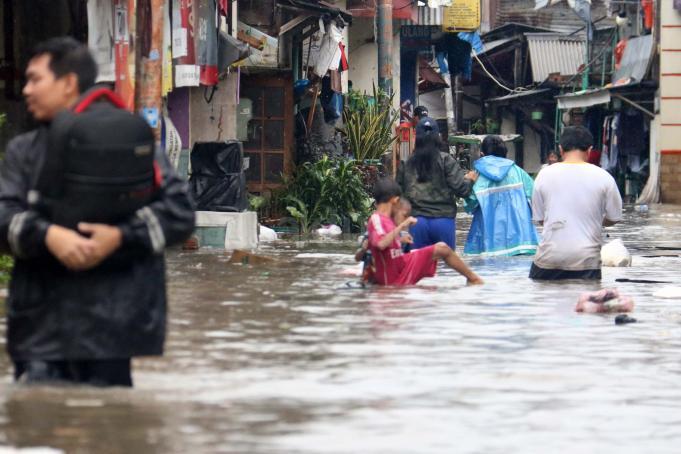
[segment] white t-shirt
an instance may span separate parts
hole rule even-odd
[[[541,170],[536,179],[532,201],[533,221],[543,223],[543,235],[534,260],[537,266],[544,269],[577,270],[592,270],[601,268],[600,251],[602,243],[602,225],[605,218],[614,222],[620,221],[622,217],[622,200],[613,177],[603,169],[587,163],[557,163]]]

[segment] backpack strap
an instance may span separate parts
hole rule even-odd
[[[94,102],[102,98],[104,98],[114,106],[120,109],[125,109],[126,106],[122,99],[115,93],[109,89],[101,87],[93,90],[85,95],[78,103],[72,111],[77,114],[81,113],[89,107]]]

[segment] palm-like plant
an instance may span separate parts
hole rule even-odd
[[[378,159],[389,150],[398,138],[394,131],[394,127],[398,119],[398,114],[392,107],[394,95],[388,96],[381,90],[373,86],[373,97],[360,95],[356,92],[350,94],[350,101],[344,110],[344,126],[338,129],[347,140],[349,148],[356,160],[360,162]]]

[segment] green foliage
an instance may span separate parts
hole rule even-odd
[[[12,257],[7,255],[0,255],[0,285],[6,285],[9,281],[14,262]]]
[[[0,128],[3,127],[6,121],[6,115],[1,113],[0,114]]]
[[[361,175],[354,160],[342,159],[330,159],[325,156],[315,163],[307,162],[298,167],[291,178],[285,178],[285,186],[281,198],[289,214],[298,222],[302,233],[310,233],[313,228],[325,223],[334,223],[342,226],[347,219],[354,228],[361,227],[370,213],[372,205],[371,199],[364,189]]]
[[[398,114],[392,107],[394,95],[388,96],[381,90],[374,86],[372,98],[354,91],[349,94],[349,101],[343,113],[344,121],[344,126],[338,129],[347,140],[349,148],[356,160],[361,161],[380,158],[398,139],[394,131],[394,127],[398,119]]]

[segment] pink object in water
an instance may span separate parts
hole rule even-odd
[[[604,289],[597,292],[583,293],[580,297],[575,308],[576,312],[593,313],[624,312],[631,312],[634,307],[633,299],[627,296],[620,295],[617,289]]]

